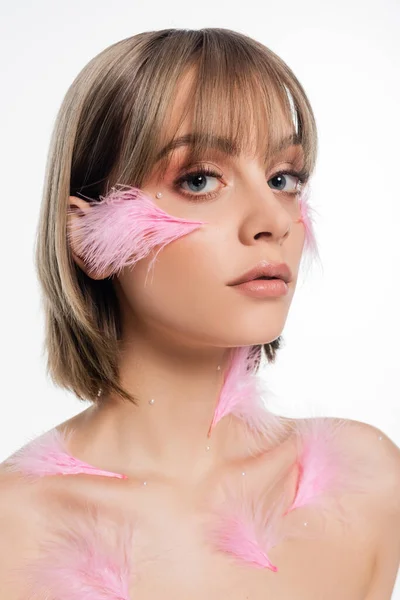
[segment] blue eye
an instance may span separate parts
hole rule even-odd
[[[216,196],[219,192],[220,188],[219,186],[204,193],[200,193],[207,188],[207,180],[214,179],[222,180],[221,174],[205,166],[199,166],[197,169],[186,173],[173,182],[173,188],[183,195],[198,200],[209,199]],[[293,196],[297,196],[301,191],[303,184],[309,179],[309,173],[305,170],[296,171],[294,170],[279,171],[269,179],[268,183],[275,181],[277,186],[280,186],[280,189],[272,188],[279,192]],[[295,184],[293,190],[288,190],[284,189],[289,179],[289,176],[298,180]],[[183,184],[187,185],[189,189],[183,189]]]
[[[213,197],[219,192],[219,188],[200,194],[197,192],[202,192],[207,186],[207,179],[221,179],[222,175],[213,170],[206,167],[198,167],[195,171],[189,172],[180,177],[174,181],[174,188],[176,189],[184,195],[194,198],[200,198],[200,199]],[[188,184],[190,192],[182,188],[182,184]]]
[[[281,171],[277,173],[270,179],[268,183],[276,180],[278,186],[282,186],[284,187],[287,182],[289,176],[294,178],[298,180],[294,187],[294,190],[279,189],[276,191],[281,191],[288,194],[293,195],[297,195],[301,190],[302,186],[308,178],[308,174],[304,171],[285,170],[287,171]]]

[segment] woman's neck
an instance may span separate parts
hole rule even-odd
[[[80,457],[90,463],[107,464],[113,470],[126,473],[157,473],[173,478],[200,478],[238,454],[238,431],[244,426],[239,420],[228,417],[221,420],[207,437],[229,363],[229,349],[217,348],[210,352],[197,353],[181,347],[175,351],[170,345],[167,350],[161,343],[138,342],[136,337],[135,346],[125,345],[121,354],[120,369],[121,384],[137,399],[138,405],[113,397],[100,397],[100,401],[76,417],[74,425],[79,424],[73,443]]]

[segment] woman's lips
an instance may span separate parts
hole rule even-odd
[[[231,287],[247,295],[258,298],[271,297],[279,297],[287,294],[289,289],[287,284],[281,279],[255,279],[250,281],[232,286]]]

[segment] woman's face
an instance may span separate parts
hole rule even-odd
[[[122,309],[124,339],[135,338],[138,330],[150,334],[162,335],[189,346],[209,346],[226,347],[267,343],[276,339],[283,329],[295,289],[305,236],[303,224],[295,221],[299,218],[298,201],[295,195],[297,178],[291,174],[276,180],[277,172],[301,167],[301,150],[293,145],[277,155],[267,173],[262,161],[243,155],[235,159],[214,148],[201,162],[188,167],[184,173],[179,167],[189,147],[180,146],[173,153],[171,163],[165,175],[160,179],[150,174],[141,189],[164,211],[172,216],[208,222],[197,230],[167,245],[158,254],[157,259],[148,274],[148,269],[154,253],[137,263],[134,268],[126,267],[114,281]],[[287,263],[293,276],[287,294],[276,297],[257,298],[246,295],[228,284],[261,261]],[[181,115],[184,107],[186,89],[183,83],[172,110],[172,122]],[[185,120],[179,130],[178,135],[190,134],[190,122]],[[210,170],[212,174],[198,174],[199,167]],[[287,135],[294,131],[288,128]]]

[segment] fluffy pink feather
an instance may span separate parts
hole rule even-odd
[[[253,433],[258,434],[270,443],[276,442],[282,434],[283,429],[282,420],[267,409],[263,397],[267,388],[260,376],[254,373],[254,366],[256,359],[253,346],[244,346],[231,349],[231,361],[228,368],[209,430],[208,437],[210,437],[212,430],[224,416],[231,414],[244,421]]]
[[[134,266],[136,262],[144,258],[157,246],[161,246],[150,265],[149,269],[157,257],[158,252],[166,245],[173,241],[194,231],[207,222],[190,220],[171,216],[162,210],[155,204],[150,196],[146,194],[139,188],[121,185],[124,189],[113,188],[110,193],[104,197],[100,195],[101,201],[90,202],[91,208],[71,223],[68,232],[68,238],[75,240],[77,254],[82,258],[89,269],[101,274],[110,269],[110,274],[118,274],[125,266]],[[73,209],[69,207],[68,213],[75,213]]]
[[[309,203],[310,191],[310,187],[308,184],[302,191],[299,197],[300,218],[296,222],[302,222],[305,230],[305,241],[304,248],[306,253],[310,252],[312,256],[318,256],[318,251],[313,224],[312,209]]]
[[[208,536],[212,544],[218,549],[254,566],[272,568],[267,555],[271,548],[286,539],[301,537],[316,538],[316,532],[302,527],[305,523],[291,523],[285,532],[285,516],[297,508],[310,506],[322,509],[322,513],[329,508],[331,499],[338,500],[339,513],[334,514],[347,526],[353,515],[342,510],[339,502],[344,493],[366,493],[370,488],[377,468],[371,466],[369,458],[351,448],[351,426],[345,419],[320,418],[300,419],[294,429],[297,453],[298,478],[294,499],[284,511],[284,507],[288,504],[285,491],[267,511],[259,492],[249,491],[239,493],[228,488],[227,500],[221,508],[213,510],[218,516],[218,522],[210,528]]]
[[[300,507],[310,505],[318,505],[323,508],[329,494],[332,500],[343,492],[362,493],[366,490],[365,483],[370,481],[374,474],[364,456],[357,456],[355,451],[350,452],[348,439],[351,425],[344,419],[335,419],[327,417],[320,417],[300,420],[296,427],[296,437],[298,457],[297,461],[299,474],[296,494],[291,506],[287,509],[286,514]],[[347,430],[347,434],[343,435],[343,430]]]
[[[49,475],[67,475],[83,473],[123,479],[127,479],[127,475],[99,469],[72,456],[67,449],[69,441],[74,432],[71,428],[68,432],[60,432],[58,429],[54,428],[29,442],[13,454],[5,461],[5,465],[8,470],[22,472],[25,476],[33,478],[41,477]]]
[[[207,541],[217,550],[231,555],[234,559],[247,563],[256,568],[267,568],[275,572],[279,570],[267,556],[270,551],[283,537],[279,529],[279,518],[283,511],[284,495],[282,495],[266,510],[261,497],[254,498],[252,494],[242,485],[240,493],[225,484],[225,500],[224,504],[213,509],[213,517],[217,521],[210,523],[206,530]]]
[[[129,587],[131,579],[132,552],[134,529],[134,523],[130,521],[117,522],[99,515],[97,508],[87,506],[83,513],[69,515],[62,523],[60,527],[54,527],[49,538],[41,543],[39,558],[27,562],[22,568],[23,574],[33,598],[45,591],[58,600],[129,600]]]

